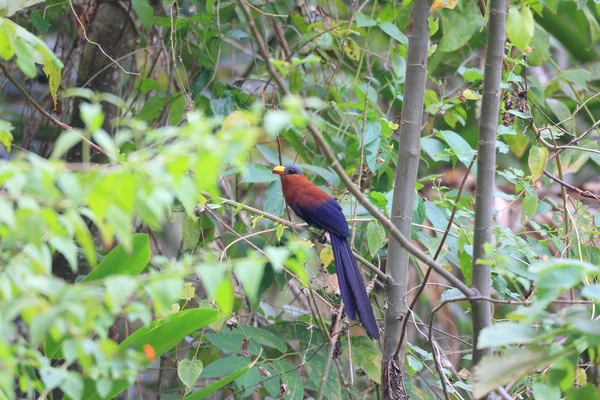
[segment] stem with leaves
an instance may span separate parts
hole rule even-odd
[[[421,130],[424,103],[429,37],[428,19],[430,6],[428,0],[415,0],[413,4],[411,24],[412,28],[409,38],[406,68],[406,80],[400,127],[400,136],[393,194],[391,218],[393,225],[406,237],[410,237],[416,181],[419,163]],[[410,252],[396,239],[392,236],[389,241],[387,263],[387,269],[394,283],[386,288],[386,298],[387,308],[385,318],[385,335],[382,365],[387,365],[392,358],[404,359],[404,346],[400,343],[403,321],[406,317],[406,307],[403,300],[406,296]],[[384,398],[388,398],[388,391],[393,390],[395,380],[401,381],[401,377],[388,376],[389,368],[382,368],[382,377]]]
[[[502,0],[490,0],[489,15],[489,23],[485,61],[483,97],[479,130],[477,169],[477,179],[472,278],[473,286],[483,297],[490,297],[491,291],[491,266],[485,263],[485,243],[492,243],[492,231],[494,204],[494,182],[496,166],[496,141],[501,90],[500,85],[502,77],[502,62],[504,53],[506,14],[506,3]],[[491,353],[491,348],[478,349],[477,345],[479,333],[486,327],[491,325],[492,315],[490,303],[472,300],[474,341],[473,354],[473,365],[477,364],[484,356]]]

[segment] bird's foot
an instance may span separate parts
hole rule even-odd
[[[309,228],[308,230],[321,244],[325,244],[327,241],[327,239],[325,235],[325,232],[321,233],[318,233],[314,231]]]

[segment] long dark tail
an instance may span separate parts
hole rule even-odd
[[[368,335],[375,339],[379,338],[379,331],[371,304],[361,275],[347,239],[330,233],[330,237],[334,254],[340,290],[346,313],[350,319],[355,320],[357,313]]]

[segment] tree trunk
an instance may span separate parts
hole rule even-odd
[[[397,166],[395,178],[391,218],[394,224],[405,237],[410,238],[415,190],[419,162],[421,129],[427,68],[427,53],[429,41],[429,31],[427,21],[429,14],[429,0],[415,0],[413,5],[406,66],[406,80],[403,103]],[[405,298],[407,289],[409,258],[410,253],[394,238],[390,237],[388,248],[387,271],[394,283],[386,288],[386,303],[388,307],[385,316],[384,346],[382,364],[382,375],[383,395],[384,399],[398,399],[409,398],[404,389],[402,368],[404,364],[404,343],[399,343],[404,318],[409,318],[406,314]]]

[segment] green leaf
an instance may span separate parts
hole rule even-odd
[[[439,10],[440,15],[442,22],[442,31],[443,35],[438,47],[438,50],[442,52],[452,52],[463,48],[477,30],[483,21],[483,17],[474,3],[470,2],[465,2],[462,11],[457,9],[453,10],[445,9]]]
[[[375,221],[370,221],[367,227],[367,239],[369,251],[373,257],[382,247],[385,241],[385,231],[382,225]]]
[[[434,138],[421,138],[421,147],[426,154],[434,161],[448,161],[450,160],[449,156],[445,153],[444,145],[438,140]]]
[[[546,102],[553,113],[557,118],[556,123],[562,122],[562,126],[569,132],[575,132],[575,122],[573,118],[571,118],[571,113],[569,109],[563,101],[557,99],[549,98],[545,100]]]
[[[371,19],[364,14],[360,12],[357,12],[355,16],[356,20],[356,23],[358,27],[369,27],[377,25],[377,23],[375,20]]]
[[[248,372],[255,365],[258,360],[258,356],[254,361],[250,362],[247,359],[243,358],[249,364],[244,367],[217,381],[210,384],[198,391],[193,393],[188,396],[184,397],[184,400],[200,400],[205,398],[227,385]],[[229,357],[221,360],[226,360],[232,357]]]
[[[279,160],[279,155],[277,151],[264,145],[257,144],[256,148],[257,148],[266,160],[273,165],[280,165]],[[294,164],[293,160],[282,154],[283,165],[287,165]]]
[[[528,56],[528,61],[531,66],[539,66],[546,62],[550,56],[550,45],[549,36],[547,32],[541,27],[537,23],[535,26],[534,35],[529,45],[532,49]]]
[[[265,267],[263,260],[252,258],[247,258],[238,261],[235,266],[234,270],[244,290],[252,302],[256,301],[258,292],[264,271]]]
[[[408,45],[408,38],[400,30],[396,25],[390,22],[384,22],[379,24],[379,26],[382,30],[386,34],[400,43],[406,46]]]
[[[488,347],[493,347],[504,346],[509,344],[528,343],[532,343],[536,341],[538,335],[536,331],[533,327],[526,325],[513,322],[500,322],[483,329],[480,334],[478,339],[477,348],[480,349]]]
[[[325,357],[319,353],[312,357],[304,366],[304,368],[313,385],[318,388],[322,377],[325,363]],[[333,366],[329,374],[325,386],[325,393],[327,393],[330,400],[342,400],[342,391],[338,377]]]
[[[581,292],[581,295],[596,302],[600,302],[600,285],[598,284],[591,284],[589,285],[584,287]]]
[[[273,138],[283,130],[287,125],[291,123],[292,119],[291,115],[288,111],[280,110],[270,110],[265,114],[264,121],[264,128],[269,137]]]
[[[32,79],[36,77],[37,73],[36,65],[30,52],[28,48],[25,43],[19,40],[14,40],[12,43],[13,48],[17,57],[16,61],[17,65],[26,76]]]
[[[50,25],[48,21],[44,17],[44,12],[41,10],[36,10],[31,13],[31,17],[30,21],[35,28],[43,35],[47,33]]]
[[[140,233],[133,236],[133,250],[129,254],[121,243],[116,247],[103,259],[101,263],[84,278],[83,282],[89,282],[95,280],[102,279],[108,276],[115,275],[127,275],[136,276],[140,274],[146,266],[150,260],[151,254],[149,239],[149,235]]]
[[[531,218],[537,209],[539,202],[538,196],[535,190],[531,189],[532,188],[527,188],[523,199],[522,206],[522,218]]]
[[[533,385],[533,395],[535,400],[560,400],[561,396],[561,390],[557,387],[550,386],[546,384],[541,383],[537,383]]]
[[[531,177],[534,181],[538,179],[542,176],[548,160],[549,156],[549,152],[547,148],[540,146],[535,145],[531,147],[529,154],[528,161],[528,165],[531,172]]]
[[[473,156],[476,152],[471,147],[461,136],[454,132],[449,130],[445,130],[439,132],[439,133],[449,146],[452,151],[465,166],[468,166]]]
[[[229,279],[223,279],[218,286],[214,296],[215,302],[219,308],[221,314],[228,318],[231,314],[234,304],[234,289],[232,284]]]
[[[213,362],[206,366],[201,374],[201,378],[205,379],[212,378],[222,377],[231,374],[236,371],[244,368],[251,364],[251,360],[245,357],[239,356],[229,356],[217,360]]]
[[[146,29],[149,30],[151,29],[154,22],[154,11],[152,7],[148,2],[148,0],[132,0],[132,5],[138,17]]]
[[[199,360],[194,360],[184,359],[179,362],[177,369],[178,376],[182,383],[189,389],[193,388],[195,384],[203,370],[203,363]]]
[[[150,97],[144,104],[138,116],[139,119],[149,123],[155,120],[160,115],[162,111],[165,107],[167,103],[167,95],[161,92],[154,95]]]
[[[535,22],[530,7],[522,7],[520,11],[517,6],[511,5],[508,12],[506,27],[507,35],[510,41],[521,51],[525,52],[534,35]]]
[[[417,358],[410,354],[406,356],[405,363],[406,366],[410,376],[412,376],[423,369],[424,368],[424,364]]]
[[[55,143],[50,159],[56,159],[60,158],[70,150],[74,146],[81,141],[81,135],[74,130],[67,130],[62,132],[58,139]]]
[[[217,320],[218,316],[218,312],[213,309],[191,309],[176,313],[162,319],[157,320],[148,326],[141,328],[125,339],[118,347],[119,353],[125,355],[126,350],[131,347],[141,352],[144,346],[151,346],[155,352],[155,357],[159,357],[176,346],[186,336]],[[95,380],[89,379],[85,379],[85,390],[82,399],[91,400],[99,400],[100,397],[96,390]],[[107,397],[112,398],[116,396],[131,385],[127,380],[114,380],[112,389]],[[150,361],[146,362],[149,366]]]
[[[351,346],[352,360],[355,366],[360,367],[367,375],[370,379],[377,383],[380,383],[381,377],[381,363],[382,355],[379,348],[374,341],[364,336],[351,336]]]
[[[548,261],[531,265],[529,268],[529,273],[540,274],[536,282],[538,294],[543,295],[550,292],[557,295],[580,283],[586,275],[596,274],[600,273],[600,268],[592,264],[571,259],[553,259]]]
[[[185,97],[180,94],[173,97],[170,103],[170,121],[171,125],[176,126],[181,122],[186,111],[187,106]]]
[[[13,143],[14,138],[11,132],[14,128],[10,122],[0,119],[0,144],[5,146],[7,152],[11,152],[12,141]]]
[[[567,356],[569,354],[565,352],[550,355],[547,347],[543,346],[537,347],[528,347],[523,349],[515,348],[510,348],[506,350],[502,356],[490,356],[484,357],[474,369],[473,390],[473,394],[475,398],[481,398],[499,386],[502,386],[525,375],[531,371],[535,370],[542,369]]]
[[[582,387],[572,387],[567,393],[566,400],[600,400],[600,393],[599,389],[595,386],[591,385],[587,385]]]

